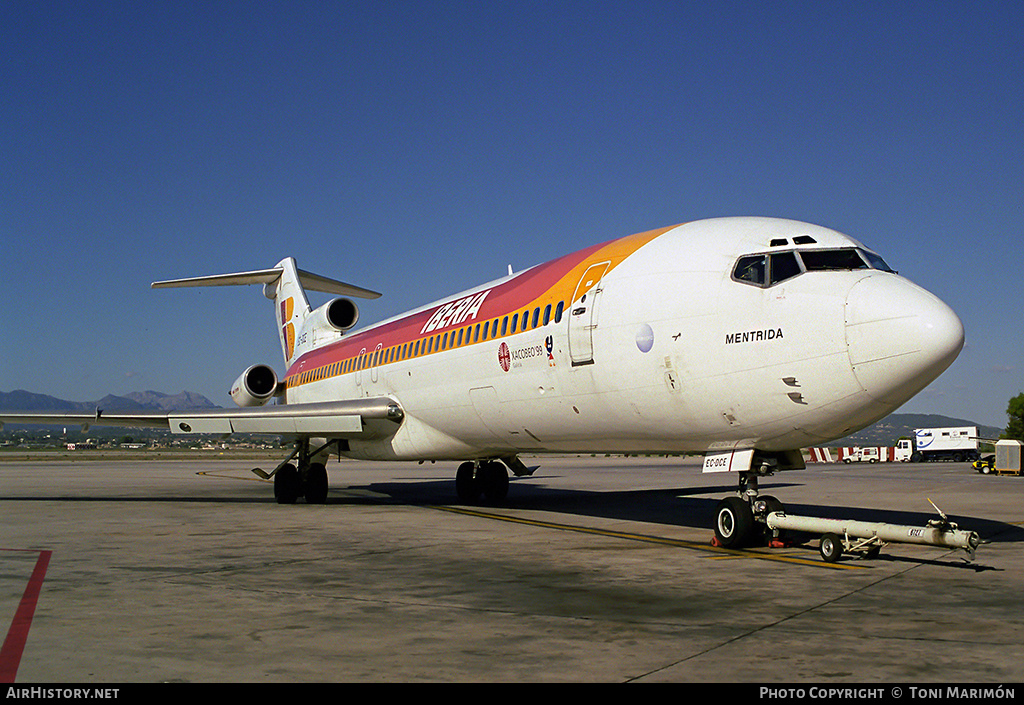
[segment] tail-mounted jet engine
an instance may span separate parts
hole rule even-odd
[[[348,330],[355,326],[359,318],[359,310],[354,302],[346,298],[336,298],[315,310],[306,319],[302,331],[307,342],[314,345],[319,345],[325,342],[340,338]]]
[[[278,377],[272,368],[263,364],[255,364],[245,370],[233,384],[229,393],[233,401],[240,407],[264,406],[274,395],[278,388]]]
[[[335,298],[317,309],[311,314],[308,325],[308,329],[315,330],[332,329],[339,332],[344,332],[355,326],[359,319],[359,309],[354,302],[346,298]]]

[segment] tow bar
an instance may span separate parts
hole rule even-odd
[[[882,547],[889,543],[919,544],[962,549],[967,553],[968,560],[972,560],[980,542],[978,533],[960,530],[929,498],[929,501],[942,518],[928,521],[926,527],[921,527],[849,520],[829,519],[789,515],[782,511],[771,512],[766,519],[767,526],[773,530],[789,530],[821,534],[819,548],[823,560],[830,563],[837,561],[844,552],[863,554],[863,557],[874,557]]]

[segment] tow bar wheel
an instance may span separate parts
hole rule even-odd
[[[822,558],[825,562],[832,563],[836,562],[843,553],[843,549],[840,537],[834,533],[826,533],[821,537],[819,547],[820,553]]]

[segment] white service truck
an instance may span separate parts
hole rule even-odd
[[[863,462],[876,463],[880,461],[881,457],[880,447],[855,447],[849,452],[843,454],[842,461],[848,464],[854,462]]]
[[[935,461],[972,462],[979,459],[977,427],[950,427],[940,428],[914,429],[914,438],[897,440],[895,460],[905,462],[924,462]]]

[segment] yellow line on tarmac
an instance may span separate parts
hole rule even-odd
[[[831,563],[785,555],[722,548],[703,543],[663,537],[602,529],[577,525],[557,523],[453,506],[435,506],[440,510],[463,515],[531,526],[648,543],[687,549],[716,554],[715,558],[747,558],[842,570],[859,570],[864,568],[859,566]]]
[[[265,480],[253,474],[247,475],[236,470],[219,470],[215,471],[198,471],[194,474],[200,476],[215,477],[227,479],[232,479],[246,481],[268,482],[271,480]]]

